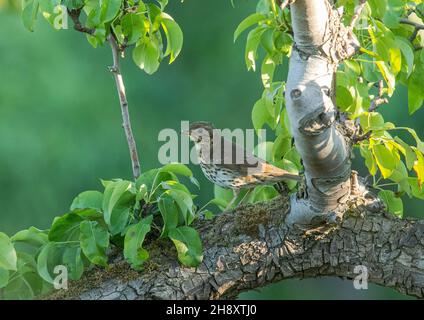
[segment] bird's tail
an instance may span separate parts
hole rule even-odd
[[[264,181],[277,182],[284,180],[294,180],[299,182],[303,179],[300,175],[291,173],[283,169],[277,167],[268,163],[264,163],[262,166],[260,174],[253,174],[255,177],[259,179]]]

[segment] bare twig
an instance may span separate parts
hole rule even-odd
[[[356,144],[362,141],[368,140],[371,136],[372,135],[372,131],[369,131],[364,134],[360,135],[356,135],[352,136],[351,140],[353,144]]]
[[[136,144],[132,131],[126,95],[125,88],[122,76],[120,69],[120,64],[119,62],[121,51],[113,34],[108,35],[108,40],[111,46],[113,57],[113,66],[109,69],[114,75],[115,80],[120,102],[123,121],[123,128],[124,128],[128,145],[132,164],[132,169],[134,178],[137,179],[140,175],[140,166]]]
[[[376,110],[380,105],[389,103],[388,102],[388,99],[383,97],[384,84],[382,79],[378,83],[378,90],[379,88],[378,96],[372,100],[371,104],[368,110],[370,112],[372,112]]]
[[[280,8],[283,10],[290,4],[290,0],[285,0],[280,4]]]
[[[374,112],[380,105],[388,103],[388,99],[384,97],[383,98],[384,92],[384,83],[381,79],[378,83],[378,96],[375,97],[371,102],[368,112]],[[357,131],[358,132],[353,135],[351,140],[355,144],[362,141],[367,140],[371,137],[372,133],[372,131],[371,130],[363,134],[359,134],[360,130],[361,130],[359,124],[359,119],[358,117],[356,122],[355,123],[356,128],[357,126]]]
[[[68,14],[72,20],[74,24],[74,29],[77,31],[85,33],[92,35],[95,33],[95,29],[89,28],[86,27],[82,25],[79,18],[81,13],[81,9],[68,9]]]
[[[360,0],[358,6],[356,6],[353,17],[352,18],[350,25],[350,28],[353,29],[363,10],[366,4],[367,0]]]
[[[415,40],[420,30],[424,30],[424,25],[419,23],[417,23],[408,19],[402,19],[401,18],[400,23],[409,25],[414,27],[414,30],[410,38],[408,39],[412,42]]]
[[[276,2],[279,7],[280,7],[282,11],[283,10],[288,7],[289,7],[289,5],[294,3],[296,1],[294,0],[277,0]]]

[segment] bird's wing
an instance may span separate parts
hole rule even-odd
[[[221,143],[218,148],[220,148],[221,152],[212,152],[213,162],[220,164],[231,170],[237,171],[244,176],[253,176],[260,175],[265,179],[283,178],[296,180],[300,181],[301,180],[300,176],[291,173],[266,162],[266,161],[255,156],[246,151],[244,148],[228,140],[221,138]]]

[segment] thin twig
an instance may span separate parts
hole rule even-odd
[[[280,5],[281,10],[283,10],[290,4],[290,0],[284,0]]]
[[[137,179],[140,175],[140,166],[136,144],[132,131],[125,88],[122,75],[120,69],[120,62],[119,62],[121,51],[113,34],[108,35],[108,40],[111,46],[113,58],[113,65],[110,69],[114,76],[119,97],[123,121],[123,125],[130,153],[131,160],[132,164],[132,168],[134,179]]]
[[[290,9],[289,5],[293,4],[296,1],[294,0],[278,0],[276,1],[277,5],[282,9],[280,10],[285,10],[283,9],[288,8]]]
[[[372,131],[368,131],[367,133],[360,135],[356,135],[352,136],[351,141],[354,143],[352,144],[356,144],[362,141],[368,140],[371,136],[372,135]]]
[[[378,83],[378,96],[374,98],[371,102],[368,112],[374,112],[380,105],[388,103],[388,99],[384,97],[383,98],[384,92],[384,83],[381,79]],[[355,144],[362,141],[367,140],[371,137],[372,133],[372,131],[371,130],[363,134],[361,134],[357,133],[352,136],[352,142]],[[359,122],[355,122],[356,127],[357,125],[357,130],[355,131],[359,132],[360,130]],[[359,120],[359,118],[356,119]]]
[[[81,13],[81,9],[68,9],[68,14],[71,18],[74,24],[74,29],[77,31],[85,33],[92,35],[95,33],[95,29],[89,28],[86,27],[82,25],[79,18]]]
[[[370,112],[372,112],[376,110],[380,105],[389,103],[388,102],[388,99],[384,97],[383,98],[384,90],[384,85],[383,80],[380,80],[378,83],[378,87],[379,91],[378,92],[378,96],[372,100],[371,104],[368,110]]]
[[[417,23],[408,19],[402,19],[401,18],[400,23],[409,25],[414,27],[414,30],[410,38],[408,39],[412,42],[415,40],[420,30],[424,30],[424,25],[419,23]]]
[[[353,17],[352,18],[350,25],[350,28],[353,29],[363,10],[366,4],[367,0],[360,0],[358,6],[356,6]]]

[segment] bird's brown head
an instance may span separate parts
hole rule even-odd
[[[196,143],[206,142],[207,141],[211,141],[213,136],[213,130],[215,129],[212,123],[208,122],[198,121],[200,122],[194,122],[190,124],[189,128],[189,132],[188,132],[190,139]]]

